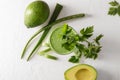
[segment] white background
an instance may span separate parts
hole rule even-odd
[[[42,57],[36,54],[29,62],[26,61],[26,57],[28,56],[28,52],[27,54],[23,60],[19,59],[24,46],[27,41],[34,32],[38,30],[38,28],[31,29],[27,29],[25,25],[24,24],[24,12],[26,7],[29,3],[33,1],[34,0],[0,0],[0,80],[64,80],[64,71],[76,64],[74,64],[67,62],[67,60],[70,56],[71,55],[63,56],[55,54],[59,57],[59,60],[57,61],[50,60]],[[63,17],[69,15],[77,13],[84,13],[88,14],[85,18],[81,19],[78,19],[70,21],[65,22],[63,23],[67,23],[71,26],[78,31],[82,28],[87,26],[94,25],[95,30],[94,35],[95,33],[95,36],[101,33],[104,34],[104,38],[101,41],[103,47],[102,50],[99,55],[98,59],[94,60],[86,59],[88,60],[83,60],[80,62],[84,63],[89,64],[93,66],[97,69],[98,73],[98,79],[96,80],[120,80],[120,17],[118,16],[111,16],[107,15],[108,9],[109,7],[108,2],[112,0],[45,0],[48,4],[52,12],[57,2],[63,5],[64,7],[59,17]],[[30,50],[31,51],[32,47]]]

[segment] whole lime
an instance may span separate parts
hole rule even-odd
[[[29,28],[32,28],[38,26],[42,24],[48,19],[50,12],[50,10],[48,4],[46,2],[39,0],[41,1],[35,1],[29,4],[27,7],[25,11],[24,17],[24,21],[25,25]]]

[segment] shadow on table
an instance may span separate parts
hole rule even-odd
[[[110,73],[103,70],[98,70],[98,75],[97,80],[115,80],[114,77],[115,76],[113,76],[110,74],[108,74]]]

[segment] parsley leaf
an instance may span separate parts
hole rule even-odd
[[[84,55],[86,58],[90,58],[95,59],[97,58],[98,54],[101,50],[102,47],[98,45],[94,45],[96,44],[93,42],[91,43],[90,44],[86,49],[86,51]]]
[[[120,16],[120,6],[119,4],[117,11],[119,16]]]
[[[70,57],[69,62],[76,63],[80,62],[79,61],[79,57],[78,59],[76,56],[71,56],[71,59]]]
[[[120,16],[120,4],[116,1],[115,0],[110,2],[109,3],[111,7],[109,8],[108,15],[113,15],[113,16],[117,14]]]
[[[75,44],[71,42],[72,43],[67,42],[63,44],[62,43],[62,47],[63,47],[70,51],[71,50],[74,48]]]
[[[120,4],[116,1],[112,1],[108,3],[112,6],[118,6]]]
[[[62,31],[65,35],[68,29],[68,25],[66,24],[64,24],[62,30]]]
[[[97,44],[100,45],[100,44],[99,40],[104,36],[101,34],[99,35],[94,39]]]
[[[111,7],[110,8],[108,13],[109,15],[113,15],[113,16],[117,14],[117,8]]]
[[[93,26],[89,26],[91,27],[87,27],[86,30],[84,27],[81,31],[80,29],[80,32],[82,36],[80,37],[87,39],[93,35]]]
[[[70,61],[68,62],[77,63],[79,62],[82,55],[82,54],[77,48],[75,52],[74,51],[75,55],[74,56],[70,56],[72,57],[68,60]]]

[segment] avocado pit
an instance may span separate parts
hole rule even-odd
[[[92,80],[92,76],[90,71],[86,69],[81,69],[77,71],[75,75],[76,76],[76,80],[89,80],[87,79]]]

